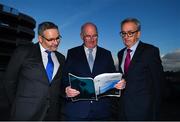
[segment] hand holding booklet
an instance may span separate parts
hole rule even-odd
[[[120,73],[104,73],[96,76],[94,79],[90,77],[82,77],[76,76],[70,73],[69,74],[69,80],[71,87],[72,88],[77,90],[81,93],[78,96],[74,97],[72,97],[72,101],[83,100],[97,100],[101,97],[109,96],[120,97],[121,91],[117,89],[114,87],[116,83],[117,83],[121,80],[122,76],[122,74]]]

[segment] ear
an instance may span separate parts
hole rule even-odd
[[[141,32],[142,31],[138,31],[137,35],[138,33],[137,37],[140,38]]]
[[[84,36],[83,33],[80,33],[80,36],[82,40],[84,40]]]
[[[42,43],[43,41],[42,37],[40,36],[38,36],[38,39],[39,43]]]

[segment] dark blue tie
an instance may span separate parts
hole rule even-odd
[[[51,83],[53,73],[54,65],[54,64],[51,57],[51,52],[50,51],[46,51],[48,54],[48,62],[46,67],[46,71],[48,76],[49,82]]]

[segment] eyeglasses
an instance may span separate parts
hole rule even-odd
[[[40,37],[42,37],[48,41],[49,42],[56,41],[60,41],[62,37],[60,34],[57,38],[55,38],[47,39],[46,37],[42,36]]]
[[[88,40],[95,39],[99,38],[98,37],[98,35],[97,34],[93,35],[92,36],[90,35],[85,35],[84,38]]]
[[[121,31],[120,34],[123,38],[127,35],[129,37],[133,37],[135,33],[139,31],[140,30],[138,30],[131,32],[132,31],[127,32]]]

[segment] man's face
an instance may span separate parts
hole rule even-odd
[[[81,33],[81,37],[84,42],[84,45],[88,48],[93,48],[97,46],[98,39],[98,35],[96,31],[96,28],[92,25],[86,25],[84,28],[84,33]]]
[[[140,32],[137,27],[135,23],[131,22],[127,22],[126,24],[125,22],[121,29],[121,35],[124,43],[127,48],[131,48],[138,40],[140,36]]]
[[[39,38],[39,43],[41,43],[44,48],[50,51],[56,51],[60,42],[61,37],[58,30],[56,29],[48,29],[44,31],[42,36],[39,35],[38,40]]]

